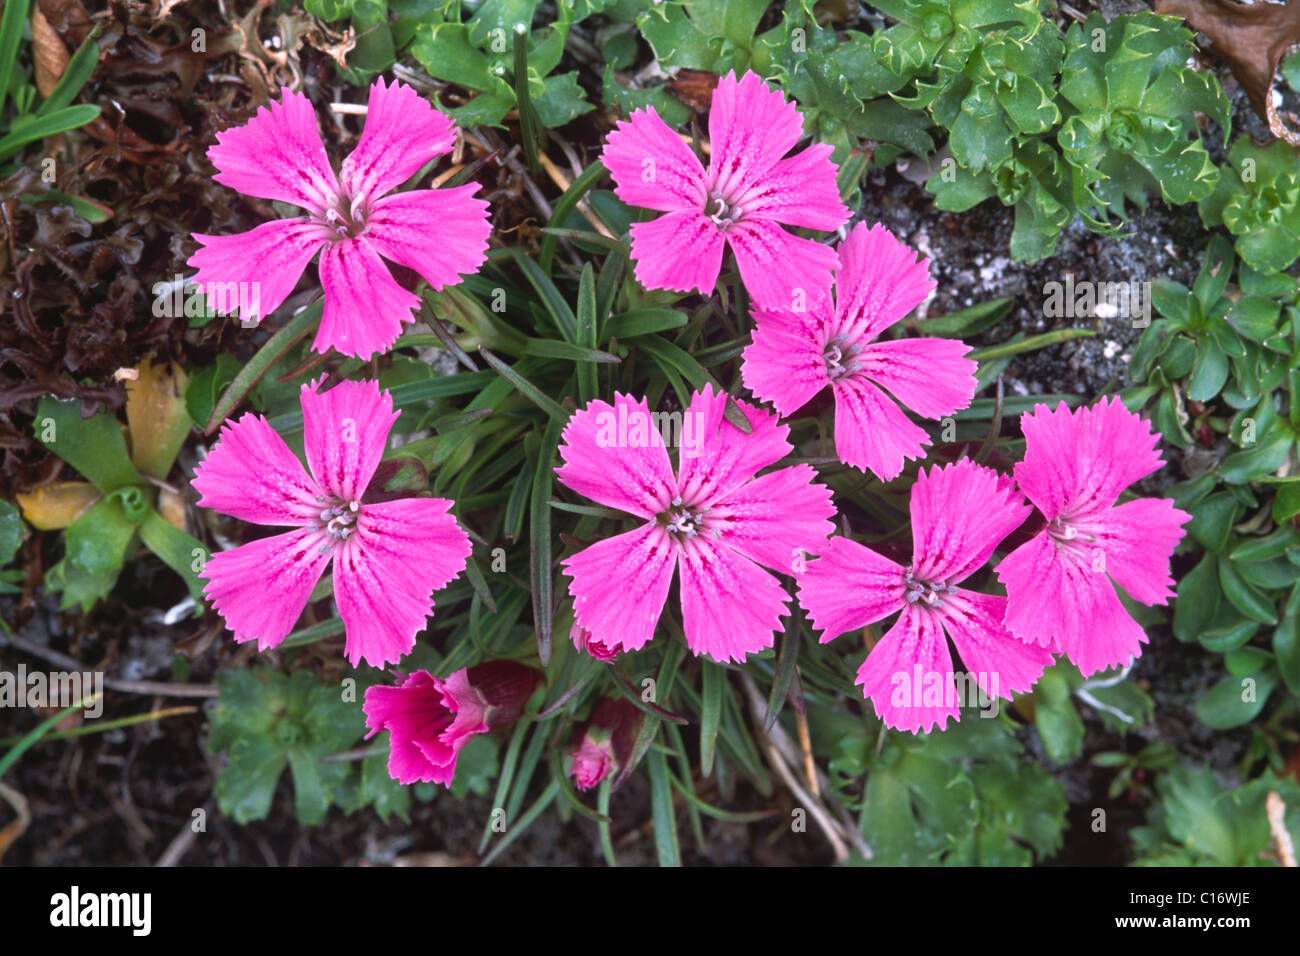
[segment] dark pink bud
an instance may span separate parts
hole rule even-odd
[[[574,749],[570,752],[571,763],[569,772],[579,790],[588,790],[622,767],[630,755],[644,715],[635,705],[624,699],[603,699],[598,702],[586,724],[574,734]]]

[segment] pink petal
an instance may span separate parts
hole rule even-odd
[[[1170,559],[1178,542],[1184,535],[1183,524],[1190,520],[1190,515],[1174,507],[1171,499],[1140,498],[1108,509],[1097,517],[1101,527],[1097,541],[1105,554],[1105,571],[1134,599],[1148,605],[1165,605],[1174,594],[1170,572]]]
[[[377,668],[398,661],[414,647],[416,634],[424,629],[435,604],[431,595],[462,573],[471,548],[468,537],[448,511],[453,502],[435,498],[405,498],[387,502],[362,505],[355,533],[339,546],[334,575],[335,599],[346,630],[345,654],[354,668],[361,660]]]
[[[309,468],[325,492],[344,502],[360,500],[386,448],[388,434],[401,413],[394,411],[390,393],[380,390],[375,380],[344,381],[324,392],[317,391],[326,378],[322,376],[315,381],[301,386],[300,393],[304,422],[304,443]]]
[[[236,422],[224,424],[217,443],[197,466],[192,484],[201,496],[197,504],[251,523],[265,525],[301,525],[315,521],[323,505],[316,499],[322,492],[279,434],[261,417],[248,412]]]
[[[609,661],[617,658],[622,651],[621,647],[617,642],[611,645],[595,640],[589,632],[575,621],[571,627],[570,638],[576,649],[600,661]]]
[[[451,151],[455,142],[455,127],[450,118],[433,107],[412,88],[395,81],[388,87],[380,77],[371,86],[363,134],[356,148],[343,163],[341,177],[343,185],[354,202],[382,195],[401,185],[435,157]]]
[[[761,400],[770,402],[784,416],[790,416],[829,383],[823,349],[814,320],[783,311],[754,310],[756,326],[752,335],[752,343],[743,353],[742,382]]]
[[[574,779],[575,785],[579,791],[589,790],[603,780],[613,769],[614,761],[611,751],[611,741],[607,740],[598,744],[584,737],[579,744],[570,754],[571,763],[569,773]]]
[[[807,563],[805,572],[796,576],[799,584],[798,598],[816,628],[824,631],[820,639],[823,644],[846,632],[859,629],[882,619],[905,606],[904,570],[902,566],[845,537],[835,536],[823,547],[818,558]]]
[[[910,508],[914,547],[914,575],[919,580],[950,585],[960,582],[984,565],[1003,538],[1022,524],[1032,510],[1016,490],[1012,479],[965,459],[941,468],[935,465],[927,475],[922,469],[912,490]]]
[[[560,481],[572,490],[598,503],[645,518],[651,517],[668,509],[675,488],[675,480],[660,430],[655,427],[645,399],[635,400],[630,396],[615,393],[614,407],[597,399],[572,416],[564,429],[559,451],[564,463],[555,472]]]
[[[331,553],[328,547],[321,553],[326,537],[313,527],[252,541],[228,551],[215,553],[209,558],[199,576],[208,580],[204,592],[238,642],[257,640],[261,652],[277,645],[287,637],[306,606],[310,595],[330,559]]]
[[[1126,613],[1106,573],[1077,552],[1060,550],[1045,531],[1008,555],[996,568],[999,578],[1006,587],[1008,599],[1005,626],[1021,640],[1061,650],[1080,670],[1083,676],[1124,664],[1141,653],[1141,645],[1148,639],[1140,626]]]
[[[462,276],[476,272],[485,260],[491,226],[487,217],[488,203],[473,196],[479,185],[471,184],[451,189],[415,190],[388,196],[376,201],[367,220],[366,240],[374,250],[384,257],[415,270],[436,290],[459,283]]]
[[[733,202],[743,207],[746,217],[770,220],[792,226],[828,231],[838,230],[849,219],[850,213],[840,198],[836,179],[837,168],[830,160],[833,146],[817,143],[795,155],[778,162]]]
[[[324,315],[312,348],[322,354],[332,347],[342,354],[368,360],[373,353],[387,351],[400,335],[403,323],[413,322],[412,309],[420,304],[418,297],[404,289],[394,280],[388,268],[364,237],[331,243],[321,255],[320,275],[325,294]]]
[[[959,713],[953,679],[953,667],[946,640],[937,615],[928,608],[907,605],[896,623],[873,648],[859,670],[856,681],[863,689],[864,698],[871,700],[877,714],[886,726],[898,730],[929,733],[933,728],[944,729],[949,718],[958,719]]]
[[[816,473],[809,465],[802,464],[771,472],[749,482],[714,503],[708,518],[710,527],[718,530],[724,544],[761,565],[784,574],[795,573],[807,555],[820,552],[835,527],[829,520],[835,513],[829,488],[815,482]]]
[[[653,107],[633,111],[626,121],[621,121],[607,137],[600,159],[615,181],[615,192],[619,198],[630,205],[666,212],[681,210],[703,210],[706,198],[704,168],[692,150],[659,116]]]
[[[696,656],[706,654],[716,661],[742,661],[747,655],[773,646],[775,632],[781,628],[780,617],[787,613],[788,595],[773,576],[742,555],[728,548],[724,542],[701,535],[684,541],[680,560],[683,625],[687,645]]]
[[[814,308],[816,304],[828,297],[836,258],[833,249],[812,240],[796,237],[773,222],[757,220],[739,222],[726,231],[726,238],[734,253],[743,283],[753,302],[760,308],[789,310],[797,312]]]
[[[318,223],[301,220],[277,220],[264,223],[246,233],[227,236],[192,234],[201,245],[188,260],[187,265],[198,270],[191,281],[204,289],[210,307],[216,312],[233,313],[237,304],[243,321],[257,321],[271,314],[292,292],[309,261],[330,237],[329,229]]]
[[[713,93],[709,122],[710,147],[709,188],[726,192],[743,188],[766,174],[795,144],[803,134],[803,121],[795,105],[780,92],[769,88],[757,74],[747,71],[738,81],[732,72],[721,78]]]
[[[454,777],[456,752],[440,743],[440,735],[451,723],[451,712],[445,704],[441,682],[426,671],[415,671],[397,686],[378,685],[367,688],[363,703],[368,731],[367,739],[384,730],[389,732],[390,752],[388,766],[390,775],[400,783],[433,782],[449,785]]]
[[[896,402],[865,378],[855,374],[848,374],[832,380],[836,408],[834,425],[836,452],[841,461],[861,470],[868,470],[884,481],[891,481],[903,471],[904,461],[924,457],[924,447],[930,444],[929,435],[909,419]]]
[[[678,554],[667,534],[654,524],[647,524],[635,530],[599,541],[561,562],[565,572],[571,579],[569,588],[577,621],[597,641],[606,646],[620,645],[623,650],[637,651],[650,641],[667,596]]]
[[[451,724],[439,736],[439,741],[458,751],[470,737],[489,731],[487,720],[490,707],[482,692],[472,684],[468,668],[462,668],[441,681],[435,678],[443,692],[444,702],[455,716]]]
[[[684,417],[690,419],[694,435],[701,436],[694,455],[680,453],[677,493],[687,505],[708,505],[725,497],[753,478],[759,470],[775,463],[792,450],[787,438],[790,429],[778,423],[777,416],[744,402],[735,402],[751,424],[751,434],[747,435],[724,418],[728,395],[707,384],[704,389],[695,393]]]
[[[721,267],[724,239],[719,228],[699,211],[673,211],[651,221],[632,225],[630,231],[635,274],[638,281],[647,289],[666,289],[683,292],[696,291],[709,296],[714,290]]]
[[[1021,416],[1021,427],[1026,439],[1025,459],[1013,469],[1022,491],[1050,521],[1066,512],[1075,517],[1113,505],[1123,489],[1161,467],[1160,454],[1155,448],[1158,438],[1148,422],[1126,409],[1117,397],[1072,412],[1062,401],[1054,411],[1042,404]]]
[[[217,143],[208,150],[207,157],[220,170],[213,180],[243,194],[291,203],[320,216],[340,197],[340,189],[317,128],[314,110],[308,97],[285,89],[281,90],[281,101],[261,108],[245,126],[232,128],[217,134]]]
[[[976,390],[976,362],[964,357],[971,348],[960,341],[932,338],[916,338],[871,343],[856,358],[861,374],[882,386],[902,404],[925,418],[937,419],[969,406]]]
[[[1054,658],[1050,650],[1021,641],[1013,636],[1003,624],[1007,598],[958,589],[955,594],[943,596],[940,618],[958,653],[965,668],[973,675],[979,687],[990,699],[997,696],[1010,700],[1014,694],[1029,691]]]
[[[853,227],[838,248],[838,268],[835,275],[837,330],[851,341],[867,342],[903,318],[925,299],[936,286],[929,276],[929,259],[918,259],[916,252],[879,224],[869,229],[863,222]]]

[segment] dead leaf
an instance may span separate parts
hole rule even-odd
[[[46,18],[38,6],[32,9],[32,22],[33,50],[36,84],[42,98],[48,98],[66,69],[70,56],[58,33]]]
[[[1295,146],[1300,146],[1300,132],[1285,125],[1274,104],[1272,92],[1274,78],[1283,56],[1290,47],[1300,43],[1300,0],[1288,0],[1284,3],[1257,2],[1247,6],[1226,0],[1156,0],[1155,8],[1157,13],[1182,17],[1189,25],[1210,39],[1213,51],[1227,62],[1235,76],[1245,89],[1256,112],[1267,121],[1273,135]],[[1286,116],[1294,124],[1300,124],[1300,119],[1291,113]]]
[[[183,371],[176,365],[169,372],[165,367],[145,361],[138,366],[138,378],[126,384],[127,399],[126,408],[133,465],[142,473],[161,479],[165,479],[192,425],[184,400],[184,392],[187,380]]]
[[[681,69],[676,76],[667,83],[668,90],[679,100],[700,114],[707,113],[711,106],[713,92],[719,80],[717,75],[709,72],[685,69]]]
[[[78,481],[56,483],[27,492],[18,492],[15,497],[25,520],[38,530],[58,530],[68,527],[82,513],[95,503],[100,497],[100,492],[91,484]]]

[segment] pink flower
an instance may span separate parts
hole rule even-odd
[[[840,460],[889,482],[901,473],[905,459],[920,458],[930,441],[926,432],[908,419],[898,402],[926,418],[937,419],[969,405],[976,389],[976,362],[964,357],[970,348],[959,341],[933,338],[907,338],[875,342],[882,332],[902,319],[933,291],[928,259],[916,260],[915,253],[880,224],[870,229],[858,223],[839,246],[834,303],[823,299],[803,315],[784,309],[757,309],[752,344],[743,352],[742,381],[758,398],[771,402],[783,417],[791,415],[829,384],[835,399],[835,442]]]
[[[1019,638],[1063,652],[1086,675],[1124,664],[1140,654],[1147,635],[1121,604],[1111,580],[1135,600],[1147,605],[1164,604],[1173,596],[1170,558],[1190,516],[1165,499],[1141,498],[1116,505],[1123,489],[1160,468],[1162,463],[1150,424],[1131,412],[1116,398],[1073,412],[1063,402],[1053,411],[1041,404],[1022,416],[1021,426],[1027,442],[1024,460],[1013,469],[1020,488],[1047,520],[1045,529],[1006,557],[995,569],[1008,594],[1006,624]]]
[[[194,235],[202,246],[187,263],[199,270],[193,281],[203,287],[213,308],[225,312],[237,288],[257,304],[242,317],[262,319],[280,305],[293,289],[308,262],[320,250],[319,274],[325,297],[323,317],[313,347],[323,353],[332,347],[341,353],[362,358],[391,347],[420,300],[397,283],[381,257],[416,271],[436,290],[460,282],[460,275],[475,272],[484,261],[489,231],[486,202],[472,197],[477,184],[442,190],[417,190],[388,195],[434,158],[451,150],[456,136],[452,122],[409,87],[377,80],[371,88],[365,127],[361,139],[336,176],[327,157],[308,97],[284,89],[281,102],[261,109],[247,125],[220,133],[207,155],[219,171],[214,180],[239,192],[299,206],[307,215],[264,223],[247,233],[231,236]]]
[[[725,244],[731,246],[744,284],[754,301],[765,307],[782,307],[825,294],[836,258],[827,246],[791,235],[780,224],[822,230],[837,230],[850,216],[839,197],[831,145],[815,144],[789,158],[783,158],[802,136],[802,120],[794,104],[766,86],[758,75],[748,72],[738,80],[729,72],[715,89],[709,119],[711,162],[706,171],[689,146],[650,107],[634,112],[609,135],[601,158],[616,183],[615,193],[629,204],[667,213],[657,219],[631,226],[632,252],[637,279],[648,289],[697,290],[708,296],[714,290]]]
[[[637,707],[626,699],[602,699],[596,705],[588,722],[575,733],[569,773],[579,790],[586,791],[597,785],[609,775],[620,770],[630,755],[643,718]]]
[[[334,594],[346,631],[346,655],[354,667],[363,659],[374,667],[397,661],[412,649],[416,633],[424,628],[434,605],[430,595],[461,573],[471,549],[469,538],[448,512],[453,503],[447,499],[412,497],[369,504],[363,496],[386,448],[388,433],[397,418],[390,395],[373,382],[343,382],[326,392],[317,391],[323,378],[301,388],[306,457],[310,475],[266,420],[251,413],[223,427],[220,439],[197,469],[193,484],[202,497],[197,504],[258,525],[295,526],[290,532],[256,540],[211,556],[200,575],[208,580],[205,592],[239,642],[257,639],[259,651],[278,645],[289,634],[326,567],[333,561]]]
[[[453,779],[458,752],[471,737],[514,723],[538,683],[538,672],[510,661],[493,661],[457,671],[444,680],[421,670],[400,679],[395,686],[372,686],[366,690],[363,705],[368,729],[367,740],[384,729],[390,732],[389,773],[399,783],[432,782],[449,785]]]
[[[622,649],[616,640],[608,644],[604,642],[593,639],[590,632],[575,622],[571,630],[571,639],[577,649],[600,661],[609,661],[614,659],[618,656]]]
[[[817,627],[824,630],[822,642],[901,612],[896,622],[871,651],[857,674],[857,682],[887,727],[915,732],[943,729],[949,717],[958,719],[960,703],[974,697],[969,678],[956,678],[946,639],[950,637],[975,685],[990,700],[1030,689],[1053,658],[1049,651],[1017,640],[1002,624],[1006,599],[957,587],[959,583],[984,566],[1001,540],[1023,522],[1029,511],[1010,478],[966,460],[920,474],[913,488],[910,506],[914,560],[906,568],[844,537],[835,537],[799,578],[799,598]],[[959,696],[956,688],[963,683],[968,693]]]
[[[635,652],[651,640],[676,567],[681,569],[681,597],[685,638],[692,651],[719,660],[741,660],[747,654],[770,646],[789,599],[780,582],[763,567],[789,572],[805,551],[817,552],[833,529],[828,519],[835,513],[828,488],[814,482],[814,470],[803,464],[754,476],[789,453],[788,430],[768,412],[737,402],[753,429],[749,436],[723,418],[728,397],[709,388],[695,394],[681,420],[678,470],[674,473],[665,444],[652,419],[645,401],[617,394],[614,407],[597,400],[571,417],[560,450],[565,463],[555,471],[561,482],[585,497],[636,516],[642,523],[638,529],[601,541],[564,560],[578,624],[603,644]]]

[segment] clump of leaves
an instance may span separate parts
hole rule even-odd
[[[1235,262],[1230,241],[1221,235],[1212,240],[1192,289],[1162,279],[1153,284],[1153,304],[1163,317],[1152,323],[1133,352],[1130,374],[1139,384],[1125,394],[1132,407],[1153,404],[1153,418],[1168,442],[1187,449],[1203,449],[1225,439],[1229,449],[1216,468],[1171,488],[1178,506],[1192,513],[1188,538],[1205,552],[1179,583],[1172,624],[1174,637],[1223,655],[1227,674],[1196,701],[1197,716],[1207,725],[1220,730],[1256,723],[1244,764],[1266,759],[1279,771],[1284,763],[1279,726],[1297,709],[1300,674],[1300,536],[1290,520],[1300,511],[1300,482],[1284,466],[1293,459],[1300,430],[1300,378],[1292,370],[1300,360],[1300,285],[1286,275],[1260,273],[1241,263],[1232,286]],[[1277,705],[1261,720],[1271,697]]]
[[[1300,170],[1295,151],[1284,142],[1276,141],[1262,148],[1242,136],[1228,153],[1232,168],[1224,173],[1218,188],[1200,202],[1199,208],[1203,222],[1209,227],[1223,224],[1236,238],[1236,251],[1251,267],[1262,272],[1280,272],[1290,267],[1300,255]]]
[[[1046,133],[1061,120],[1051,81],[1045,87],[1039,78],[1052,78],[1059,72],[1064,49],[1058,31],[1038,14],[1035,0],[1024,0],[1019,4],[982,4],[973,21],[962,19],[963,10],[952,9],[952,30],[944,39],[928,70],[915,76],[915,95],[896,98],[913,109],[928,109],[936,124],[950,131],[948,145],[959,166],[976,173],[998,169],[1012,160],[1014,142]],[[892,47],[889,29],[878,36],[875,45],[887,65],[912,62],[912,58]],[[934,32],[935,17],[947,19],[943,13],[926,12],[919,33]],[[926,3],[921,8],[929,12],[937,5]]]
[[[1160,777],[1155,786],[1161,798],[1151,806],[1147,825],[1133,830],[1133,840],[1138,852],[1137,864],[1149,866],[1268,866],[1279,865],[1266,811],[1266,802],[1269,791],[1277,792],[1286,805],[1285,825],[1291,833],[1300,832],[1300,788],[1290,777],[1277,778],[1271,772],[1231,790],[1222,787],[1208,768],[1192,769],[1182,764]]]
[[[141,543],[182,576],[192,597],[201,600],[202,581],[197,577],[208,552],[200,542],[184,531],[184,505],[175,495],[157,485],[168,474],[192,424],[182,401],[184,378],[176,379],[146,362],[128,392],[127,409],[132,447],[129,453],[117,417],[106,410],[83,419],[77,403],[44,398],[38,407],[35,426],[40,441],[86,478],[87,482],[63,482],[17,496],[27,520],[41,530],[65,529],[66,555],[48,570],[44,583],[48,590],[60,593],[63,610],[78,604],[86,612],[112,589],[135,542]]]
[[[1230,132],[1230,107],[1223,90],[1211,74],[1194,71],[1183,64],[1194,51],[1193,34],[1170,17],[1120,15],[1107,23],[1094,12],[1084,25],[1073,24],[1066,34],[1067,53],[1063,67],[1060,95],[1078,112],[1066,119],[1059,136],[1063,154],[1073,167],[1081,193],[1111,212],[1123,216],[1125,199],[1144,209],[1148,193],[1158,193],[1167,202],[1181,204],[1206,198],[1220,177],[1198,134],[1194,112],[1213,118],[1227,138]]]
[[[1228,132],[1229,105],[1216,80],[1182,65],[1195,50],[1191,33],[1174,19],[1142,13],[1116,17],[1108,23],[1096,14],[1062,35],[1031,0],[969,12],[952,5],[910,0],[882,8],[901,21],[873,37],[877,57],[888,69],[905,71],[912,84],[893,98],[912,109],[928,109],[936,124],[948,130],[951,158],[943,160],[927,184],[941,210],[964,211],[993,195],[1016,211],[1010,251],[1015,259],[1032,261],[1051,255],[1065,226],[1077,215],[1095,232],[1113,235],[1119,228],[1109,215],[1123,216],[1126,201],[1144,207],[1149,193],[1178,204],[1208,197],[1219,176],[1200,139],[1195,114],[1204,112]]]
[[[873,851],[870,865],[1024,865],[1052,856],[1062,844],[1067,806],[1063,786],[1037,765],[1024,759],[1022,746],[1008,731],[1009,719],[970,711],[943,732],[916,737],[902,734],[888,734],[878,756],[872,756],[876,739],[862,736],[844,737],[830,767],[838,773],[855,776],[870,770],[860,812],[861,832]]]
[[[462,5],[421,3],[410,0],[308,0],[307,11],[326,20],[348,17],[357,35],[357,48],[348,55],[347,77],[358,83],[392,66],[398,53],[405,50],[434,78],[460,87],[472,93],[468,102],[447,111],[463,127],[502,125],[506,115],[515,109],[525,126],[535,119],[543,127],[561,126],[594,108],[577,82],[577,71],[554,72],[561,62],[570,26],[593,11],[589,4],[560,3],[556,21],[534,29],[531,24],[541,0],[481,3],[462,20]]]
[[[935,149],[926,114],[907,109],[887,96],[907,81],[875,56],[871,36],[854,30],[840,31],[822,26],[798,4],[788,4],[780,24],[754,38],[749,67],[773,81],[796,100],[804,119],[804,128],[818,141],[834,145],[833,160],[842,164],[862,139],[880,143],[875,152],[875,162],[883,162],[905,150],[924,157]]]
[[[350,779],[353,763],[339,761],[323,762],[321,758],[342,752],[355,743],[365,731],[364,717],[353,679],[349,701],[346,687],[324,681],[302,668],[289,675],[263,667],[230,672],[220,675],[218,706],[212,714],[209,747],[214,753],[229,749],[229,761],[218,777],[214,791],[221,810],[242,824],[268,816],[279,779],[287,764],[293,777],[296,813],[302,824],[320,824],[332,803],[355,806],[358,802],[375,802],[383,817],[395,811],[405,818],[409,810],[410,794],[389,779],[382,753],[363,762],[359,781]]]

